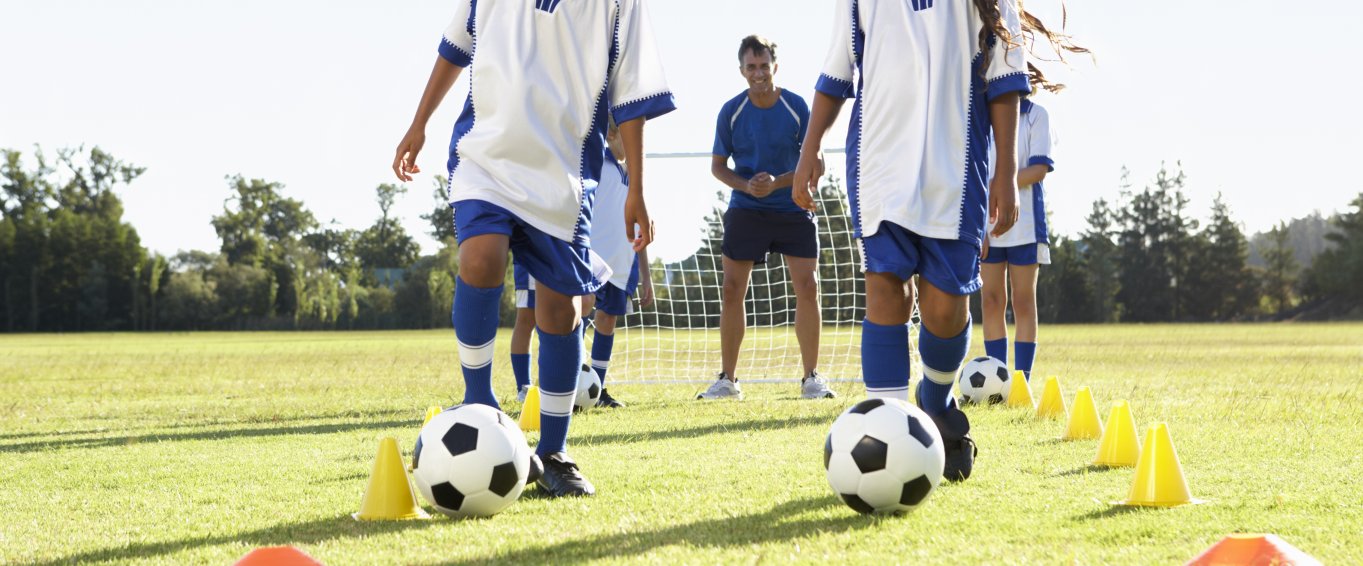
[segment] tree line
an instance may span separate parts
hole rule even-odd
[[[444,182],[435,182],[432,211],[422,217],[441,246],[434,254],[421,256],[414,240],[390,212],[406,188],[385,183],[375,188],[376,219],[362,231],[320,222],[302,202],[286,196],[283,184],[236,175],[227,176],[223,210],[211,220],[221,244],[215,251],[182,251],[169,257],[144,249],[135,228],[125,221],[118,191],[131,187],[146,169],[122,161],[96,147],[43,152],[0,151],[0,321],[5,332],[230,329],[366,329],[447,327],[458,261]],[[1118,202],[1096,201],[1081,234],[1052,236],[1052,264],[1039,272],[1040,316],[1047,322],[1135,322],[1239,320],[1298,315],[1363,316],[1363,193],[1353,200],[1350,211],[1313,223],[1283,223],[1250,241],[1218,195],[1205,223],[1189,210],[1182,171],[1163,169],[1143,189],[1134,189],[1124,171]],[[636,315],[651,326],[700,327],[717,326],[721,271],[719,263],[720,210],[708,217],[702,252],[680,263],[652,265],[658,288],[658,308]],[[825,322],[859,320],[864,305],[843,190],[832,177],[821,187],[821,275]],[[751,322],[783,324],[794,311],[776,303],[785,284],[778,255],[771,269],[754,273]],[[503,324],[514,321],[513,293],[503,295]],[[1301,241],[1308,228],[1315,231],[1305,257]]]

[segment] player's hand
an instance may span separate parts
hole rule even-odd
[[[747,192],[753,196],[759,198],[767,197],[774,189],[774,184],[775,178],[767,172],[759,172],[748,180],[747,188]]]
[[[394,172],[399,180],[409,182],[413,180],[412,174],[418,174],[422,171],[416,163],[416,159],[424,144],[425,138],[424,129],[411,128],[404,136],[397,148],[395,157],[392,166]]]
[[[995,237],[1001,236],[1015,225],[1019,215],[1018,202],[1018,190],[1015,176],[996,175],[990,183],[989,200],[989,224],[993,226],[993,230],[988,233]]]
[[[816,211],[815,197],[818,183],[822,176],[824,167],[821,153],[811,154],[802,152],[793,176],[792,189],[792,197],[796,205],[805,210],[812,212]]]
[[[654,236],[654,226],[649,216],[641,191],[631,190],[626,199],[624,212],[625,216],[626,236],[632,243],[632,248],[636,253],[641,251],[653,242]]]
[[[641,308],[646,308],[652,305],[654,301],[654,291],[651,278],[644,278],[643,282],[639,290],[639,299]]]
[[[990,237],[987,232],[985,236],[982,240],[980,258],[982,260],[987,259],[990,246]]]

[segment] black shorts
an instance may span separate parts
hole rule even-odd
[[[741,261],[752,261],[757,264],[765,263],[767,253],[779,253],[790,257],[817,258],[819,251],[816,219],[812,214],[803,212],[793,213],[730,208],[724,213],[723,220],[724,230],[722,252],[728,258]]]

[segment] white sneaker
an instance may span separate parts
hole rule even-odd
[[[704,392],[697,395],[696,399],[742,399],[743,396],[741,388],[737,382],[730,379],[724,372],[720,372],[717,376],[716,381]]]
[[[520,403],[524,404],[528,393],[529,385],[525,386],[522,386],[518,389],[517,394],[517,398]]]
[[[829,388],[827,380],[815,371],[804,378],[801,383],[801,396],[805,399],[815,399],[836,398],[837,394]]]

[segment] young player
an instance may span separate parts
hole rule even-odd
[[[608,112],[619,122],[628,163],[630,184],[623,215],[626,235],[640,251],[652,241],[652,227],[643,197],[642,134],[644,121],[676,108],[664,78],[642,0],[603,2],[529,2],[506,0],[461,0],[439,47],[439,54],[412,123],[397,149],[392,168],[402,181],[419,172],[414,162],[424,143],[426,123],[464,67],[471,67],[470,94],[454,129],[449,151],[450,194],[459,245],[459,270],[452,314],[466,389],[463,402],[498,406],[491,387],[491,364],[508,249],[536,281],[536,318],[540,345],[541,437],[536,452],[545,467],[537,483],[553,497],[593,495],[596,490],[565,451],[582,350],[581,297],[598,290],[610,273],[590,247],[591,202],[604,156],[604,130]]]
[[[1052,137],[1047,110],[1028,99],[1022,99],[1020,107],[1017,148],[1018,161],[1024,166],[1016,173],[1019,190],[1019,220],[1010,230],[988,241],[986,256],[981,267],[983,283],[982,296],[984,344],[987,355],[1007,363],[1007,334],[1005,314],[1009,296],[1004,281],[1011,290],[1016,329],[1014,346],[1015,366],[1029,379],[1035,356],[1038,326],[1036,299],[1036,287],[1039,265],[1050,263],[1043,186],[1042,181],[1055,168],[1051,155]]]

